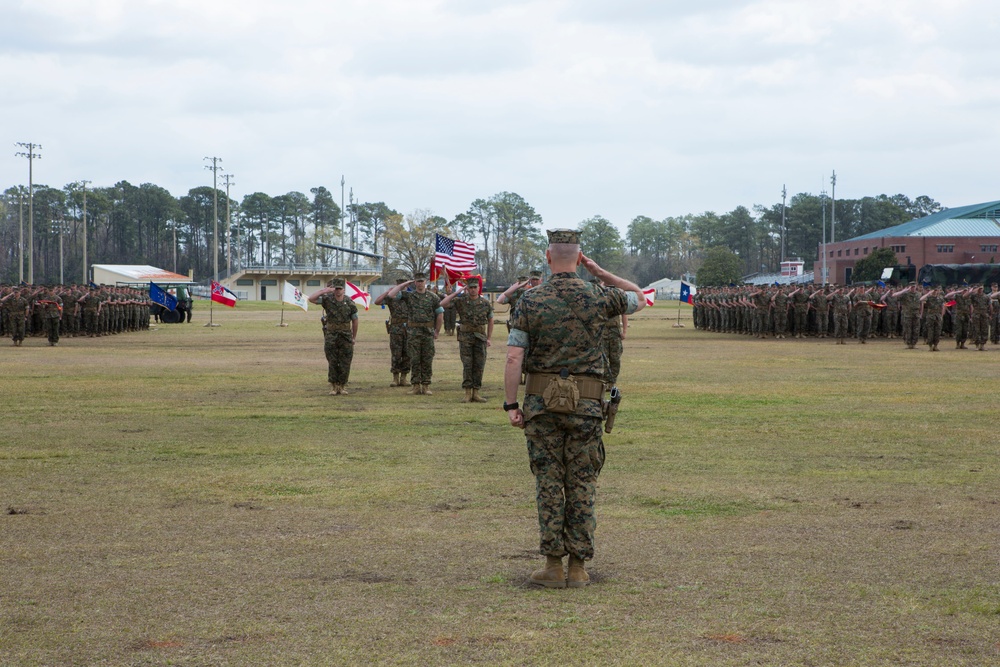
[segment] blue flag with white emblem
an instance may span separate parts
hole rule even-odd
[[[150,298],[153,302],[165,307],[169,310],[174,311],[177,305],[177,299],[171,295],[154,283],[150,281]]]

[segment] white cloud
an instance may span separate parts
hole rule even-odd
[[[335,191],[343,173],[361,196],[404,210],[427,208],[451,217],[476,198],[507,190],[519,192],[555,223],[572,223],[599,212],[623,226],[636,215],[664,216],[776,201],[783,182],[794,192],[818,189],[823,174],[836,167],[848,197],[894,191],[930,195],[950,205],[997,198],[990,159],[998,134],[993,118],[1000,91],[1000,47],[994,42],[999,12],[986,1],[897,0],[814,3],[762,0],[687,3],[644,0],[394,0],[286,1],[34,0],[11,9],[0,26],[0,73],[7,93],[0,111],[0,132],[10,141],[37,141],[45,146],[37,177],[55,186],[84,177],[100,184],[153,181],[179,195],[208,181],[201,157],[218,154],[237,177],[236,196],[259,190],[274,194],[323,184]],[[0,184],[25,181],[23,159],[0,160]]]

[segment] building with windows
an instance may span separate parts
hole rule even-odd
[[[878,248],[890,248],[896,255],[898,265],[921,267],[927,264],[951,264],[996,263],[1000,260],[1000,200],[985,203],[948,209],[922,218],[917,218],[906,223],[835,243],[820,244],[814,271],[816,283],[850,284],[855,264]],[[823,281],[824,254],[826,259],[827,281]]]

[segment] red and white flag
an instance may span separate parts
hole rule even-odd
[[[346,289],[346,293],[349,298],[356,303],[363,305],[365,310],[369,310],[370,304],[370,293],[362,291],[360,288],[348,281],[345,281]]]
[[[435,254],[430,273],[430,281],[435,281],[443,272],[447,272],[450,282],[454,282],[458,279],[463,279],[475,273],[477,269],[475,259],[475,248],[473,244],[436,234],[435,245]]]
[[[218,302],[229,307],[235,307],[237,296],[230,290],[221,284],[213,280],[211,283],[211,301]]]
[[[653,306],[655,301],[655,288],[649,288],[642,291],[645,296],[646,304],[648,306]]]

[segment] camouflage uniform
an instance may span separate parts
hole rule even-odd
[[[408,310],[405,302],[399,299],[387,299],[385,303],[389,311],[390,317],[388,326],[391,360],[391,371],[394,375],[398,373],[404,376],[410,372],[410,359],[407,344],[407,326]]]
[[[816,327],[817,335],[821,338],[826,338],[829,328],[829,312],[830,304],[827,298],[829,294],[829,288],[827,287],[822,290],[815,291],[810,297],[810,301],[816,315]]]
[[[396,298],[402,301],[408,309],[408,324],[407,328],[408,348],[411,364],[411,383],[415,385],[430,385],[432,377],[432,367],[435,351],[433,332],[437,314],[444,311],[439,306],[440,300],[437,294],[427,290],[422,294],[415,291],[400,292]]]
[[[969,336],[969,331],[971,316],[971,300],[969,295],[966,290],[961,290],[954,295],[955,302],[953,320],[954,333],[956,341],[956,348],[965,348],[965,343]]]
[[[918,340],[920,327],[919,315],[920,305],[920,296],[916,291],[915,286],[910,286],[907,291],[897,292],[899,302],[901,331],[904,342],[908,348],[914,348]]]
[[[622,335],[622,327],[621,316],[610,319],[605,329],[604,341],[605,353],[607,358],[608,366],[608,379],[611,384],[616,384],[620,371],[623,348]]]
[[[458,338],[463,371],[462,387],[466,389],[481,389],[487,354],[487,333],[489,321],[493,319],[493,308],[488,298],[481,295],[474,299],[469,298],[468,294],[463,292],[452,300],[449,305],[454,306],[461,323]]]
[[[52,346],[58,344],[60,337],[60,323],[62,315],[62,300],[58,295],[51,293],[41,295],[42,298],[36,300],[36,304],[43,315],[44,323],[48,338],[49,344]]]
[[[970,297],[971,303],[971,335],[973,342],[979,350],[983,350],[988,340],[989,334],[990,300],[988,296],[978,287]]]
[[[455,334],[456,320],[458,313],[453,300],[448,306],[444,308],[443,315],[443,329],[445,334],[450,336]],[[446,295],[451,293],[455,290],[454,286],[447,285],[445,291]]]
[[[19,347],[25,338],[26,322],[29,310],[30,302],[23,292],[19,292],[10,297],[4,302],[7,307],[9,330],[12,337],[13,344]]]
[[[788,312],[788,294],[783,288],[779,288],[772,298],[773,306],[774,334],[775,338],[785,338],[787,332]]]
[[[809,295],[804,286],[796,290],[792,298],[794,318],[794,337],[799,338],[805,337],[807,333],[807,319],[809,304]]]
[[[942,329],[942,309],[944,302],[944,297],[939,291],[925,296],[924,301],[924,314],[926,330],[925,335],[925,341],[932,351],[936,350],[939,343]]]
[[[574,414],[547,413],[541,394],[525,394],[522,410],[531,469],[536,479],[536,495],[540,532],[540,552],[546,556],[559,557],[568,554],[584,561],[593,557],[594,546],[596,482],[605,458],[602,436],[602,400],[580,398]],[[600,381],[608,380],[601,341],[606,324],[611,318],[636,311],[637,303],[618,288],[603,290],[578,278],[575,273],[554,273],[548,282],[525,293],[515,309],[508,345],[525,348],[525,366],[527,373],[558,373],[565,368],[573,376]]]
[[[857,316],[856,323],[856,335],[860,343],[864,344],[869,336],[871,331],[872,321],[872,305],[871,307],[872,295],[867,291],[863,291],[855,296],[854,307],[853,309]]]
[[[848,334],[848,319],[851,308],[850,300],[848,296],[840,291],[836,291],[829,296],[832,305],[834,324],[834,335],[837,339],[838,344],[844,344],[844,340]]]
[[[357,306],[350,298],[344,297],[341,301],[337,301],[332,294],[325,294],[318,300],[325,313],[324,334],[324,349],[328,364],[328,382],[334,385],[344,385],[348,383],[354,348],[352,332],[352,322],[358,318]]]

